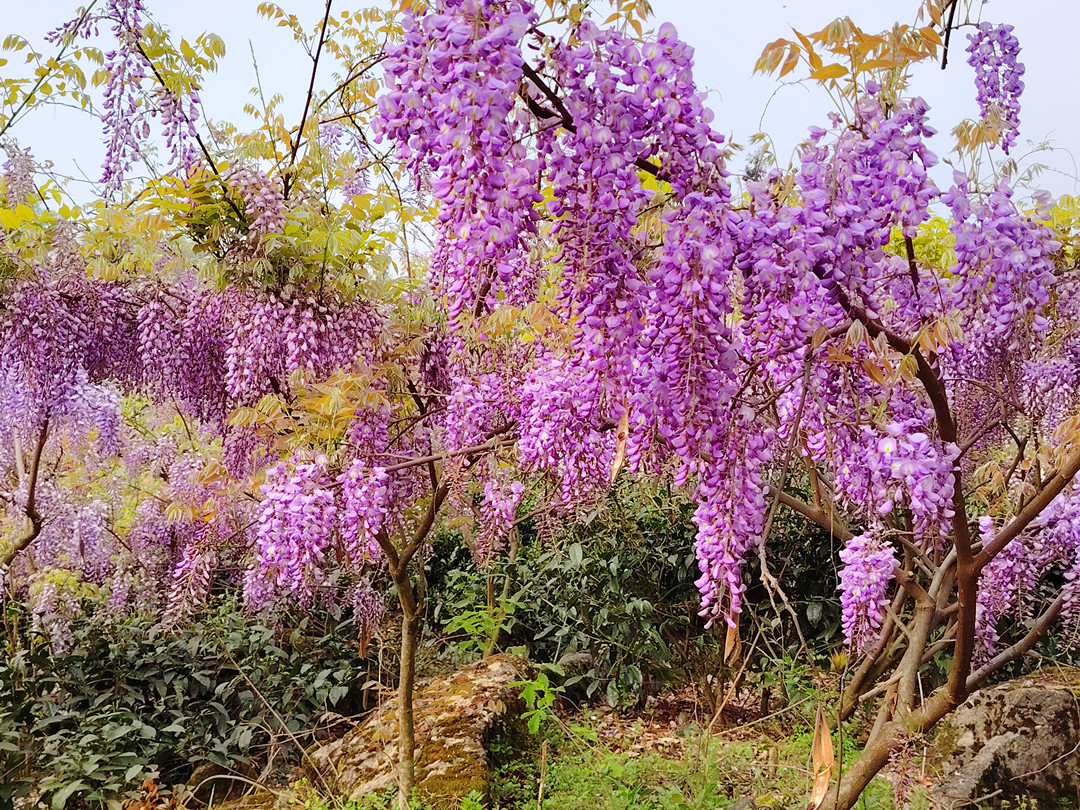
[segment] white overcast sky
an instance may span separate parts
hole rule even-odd
[[[789,34],[792,26],[809,33],[839,16],[849,15],[865,30],[879,31],[895,21],[913,22],[918,0],[653,0],[656,23],[673,21],[681,37],[695,47],[695,70],[700,87],[708,91],[716,127],[740,144],[761,129],[773,138],[781,164],[787,164],[810,125],[824,125],[831,105],[823,90],[807,85],[781,85],[772,77],[753,76],[752,67],[764,44]],[[1013,23],[1022,47],[1026,87],[1022,103],[1020,138],[1013,156],[1021,157],[1029,143],[1050,142],[1054,148],[1025,158],[1051,166],[1035,183],[1057,194],[1080,194],[1080,107],[1075,100],[1076,31],[1080,30],[1080,2],[1069,0],[991,0],[975,10],[985,21]],[[257,58],[264,89],[283,94],[293,118],[299,118],[309,72],[309,59],[293,41],[289,32],[256,15],[257,0],[145,0],[153,16],[170,29],[174,37],[193,38],[206,29],[222,36],[228,49],[220,72],[210,78],[201,95],[210,118],[245,123],[242,108],[254,83],[252,50]],[[40,160],[52,160],[60,173],[97,179],[103,154],[99,129],[86,116],[64,109],[40,109],[11,133]],[[942,156],[951,147],[950,129],[962,119],[977,114],[971,71],[965,61],[966,32],[954,38],[950,66],[946,72],[929,65],[917,72],[912,90],[931,103],[931,122],[940,133],[931,145]],[[38,43],[43,33],[71,16],[79,0],[0,0],[0,34],[19,33]],[[321,17],[322,0],[279,0],[282,7],[313,23]],[[16,56],[0,72],[14,74],[21,66]],[[356,8],[356,2],[337,2],[339,8]],[[947,183],[948,172],[937,175]]]

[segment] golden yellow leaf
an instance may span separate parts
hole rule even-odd
[[[930,17],[934,24],[940,27],[941,23],[941,12],[934,0],[928,0],[926,7]]]
[[[14,229],[20,226],[22,221],[20,216],[15,211],[7,209],[0,209],[0,225],[7,229]]]
[[[848,68],[838,63],[831,63],[811,72],[810,77],[819,81],[823,81],[840,78],[848,74]]]
[[[798,66],[798,57],[799,53],[794,46],[789,50],[787,59],[784,62],[779,73],[779,77],[782,78],[792,72]]]
[[[809,53],[813,52],[813,49],[810,40],[803,34],[797,30],[792,29],[798,39],[807,52]]]

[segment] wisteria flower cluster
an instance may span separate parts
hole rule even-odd
[[[29,150],[20,148],[15,142],[8,142],[3,145],[7,158],[0,167],[2,174],[8,206],[13,208],[18,205],[25,204],[32,199],[36,188],[33,177],[36,167],[35,162]]]
[[[431,189],[442,204],[439,216],[439,265],[455,268],[445,274],[445,288],[451,321],[480,297],[507,285],[521,272],[526,237],[537,230],[533,206],[540,201],[537,168],[524,143],[526,120],[515,108],[514,92],[522,79],[522,38],[538,18],[527,3],[512,0],[446,0],[425,17],[406,16],[403,42],[388,49],[387,76],[390,91],[379,98],[380,114],[375,121],[377,132],[398,142],[398,151],[419,178],[432,171]]]
[[[1000,131],[1002,149],[1007,154],[1018,136],[1020,106],[1019,99],[1024,89],[1022,78],[1026,67],[1018,61],[1020,46],[1011,25],[997,25],[985,22],[979,24],[977,31],[968,37],[968,62],[974,69],[978,103],[983,120],[991,123]]]
[[[327,458],[319,457],[313,461],[297,463],[291,469],[281,462],[267,472],[267,482],[263,487],[264,499],[255,540],[255,565],[246,573],[244,593],[247,604],[257,611],[284,596],[307,608],[313,604],[324,576],[324,559],[332,542],[336,528],[337,508],[326,469]]]
[[[842,608],[842,622],[845,635],[855,652],[862,652],[874,641],[881,626],[889,600],[889,590],[898,561],[893,546],[869,534],[862,534],[853,538],[840,553],[840,558],[844,565],[840,573],[840,588]]]
[[[167,147],[174,162],[188,169],[195,161],[196,124],[200,117],[201,102],[195,82],[183,93],[164,85],[162,73],[151,61],[142,45],[145,27],[149,22],[145,0],[107,0],[96,12],[91,6],[72,20],[49,33],[47,41],[67,45],[76,39],[91,39],[98,36],[102,22],[110,27],[115,45],[104,53],[105,83],[101,117],[106,147],[101,179],[104,195],[110,197],[122,189],[126,176],[136,161],[146,156],[145,144],[151,133],[150,118],[159,115]],[[144,92],[153,102],[143,102]]]
[[[230,170],[226,180],[237,192],[243,200],[246,214],[251,220],[249,227],[250,231],[254,236],[259,237],[281,232],[285,222],[285,205],[283,189],[277,180],[260,171],[240,166]]]

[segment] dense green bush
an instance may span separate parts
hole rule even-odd
[[[716,639],[702,633],[702,621],[696,616],[693,505],[675,493],[627,485],[575,524],[530,522],[521,525],[520,548],[512,565],[503,554],[488,572],[478,570],[456,536],[444,536],[437,541],[431,573],[433,621],[455,635],[461,652],[481,652],[493,631],[499,633],[501,647],[524,646],[534,661],[555,663],[573,657],[576,662],[566,685],[571,692],[591,698],[606,697],[612,704],[625,699],[638,700],[655,686],[685,672],[699,652],[715,653]],[[502,599],[507,575],[512,583]]]
[[[699,597],[694,582],[699,575],[694,554],[693,504],[677,488],[649,488],[630,481],[576,523],[531,521],[520,526],[520,547],[512,565],[503,553],[488,571],[479,571],[458,535],[446,534],[437,539],[430,569],[433,626],[442,628],[455,640],[458,653],[479,655],[497,633],[502,647],[523,645],[536,662],[553,663],[569,659],[567,691],[588,698],[605,698],[611,705],[624,700],[638,701],[664,684],[710,680],[722,669],[723,628],[707,631],[697,614]],[[797,652],[802,637],[818,657],[824,659],[840,644],[840,608],[836,593],[836,549],[829,535],[784,508],[776,516],[768,559],[771,573],[778,578],[799,621],[798,630],[782,601],[762,586],[755,561],[749,562],[743,638],[759,640],[749,668],[764,685],[775,669]]]
[[[28,631],[26,617],[9,607],[0,674],[0,783],[6,799],[36,784],[56,806],[118,797],[152,775],[165,785],[184,783],[202,762],[263,775],[297,762],[305,745],[338,714],[357,710],[366,671],[349,627],[303,619],[287,631],[252,622],[232,599],[224,598],[195,624],[168,632],[139,617],[107,625],[89,618],[74,625],[74,649],[66,656],[54,656],[45,642]]]

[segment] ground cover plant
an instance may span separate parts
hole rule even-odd
[[[312,58],[312,81],[296,124],[264,93],[251,131],[204,116],[198,91],[223,51],[216,36],[174,43],[142,0],[94,2],[52,32],[30,75],[2,79],[3,203],[0,213],[0,456],[4,477],[3,598],[23,604],[54,657],[72,653],[78,617],[151,617],[164,635],[195,620],[218,591],[239,592],[247,614],[269,623],[328,609],[355,622],[361,657],[381,625],[388,595],[400,623],[398,807],[407,808],[415,778],[412,699],[428,601],[427,573],[441,528],[460,535],[481,569],[519,553],[521,529],[588,514],[621,479],[673,488],[692,501],[700,618],[737,643],[751,557],[775,602],[796,613],[767,565],[781,506],[817,526],[821,555],[839,543],[843,678],[834,724],[871,704],[877,717],[858,759],[833,781],[823,713],[814,739],[821,769],[813,805],[852,808],[879,771],[989,679],[1033,648],[1057,623],[1074,628],[1080,555],[1077,288],[1074,207],[1038,195],[1026,201],[984,157],[1015,146],[1023,85],[1018,43],[1009,25],[974,25],[965,45],[981,116],[957,130],[955,172],[944,188],[931,179],[930,110],[908,87],[912,64],[942,58],[960,22],[958,1],[925,0],[920,23],[870,35],[848,19],[767,46],[758,69],[825,84],[838,108],[811,131],[797,164],[733,183],[730,152],[692,78],[692,50],[667,23],[647,32],[648,4],[620,2],[610,20],[559,0],[437,0],[342,14],[329,0],[313,29],[271,3],[261,11],[290,30]],[[18,122],[45,105],[74,101],[100,116],[108,148],[96,199],[78,207],[18,133]],[[487,601],[486,652],[510,629],[507,595]],[[626,666],[624,692],[645,679]]]

